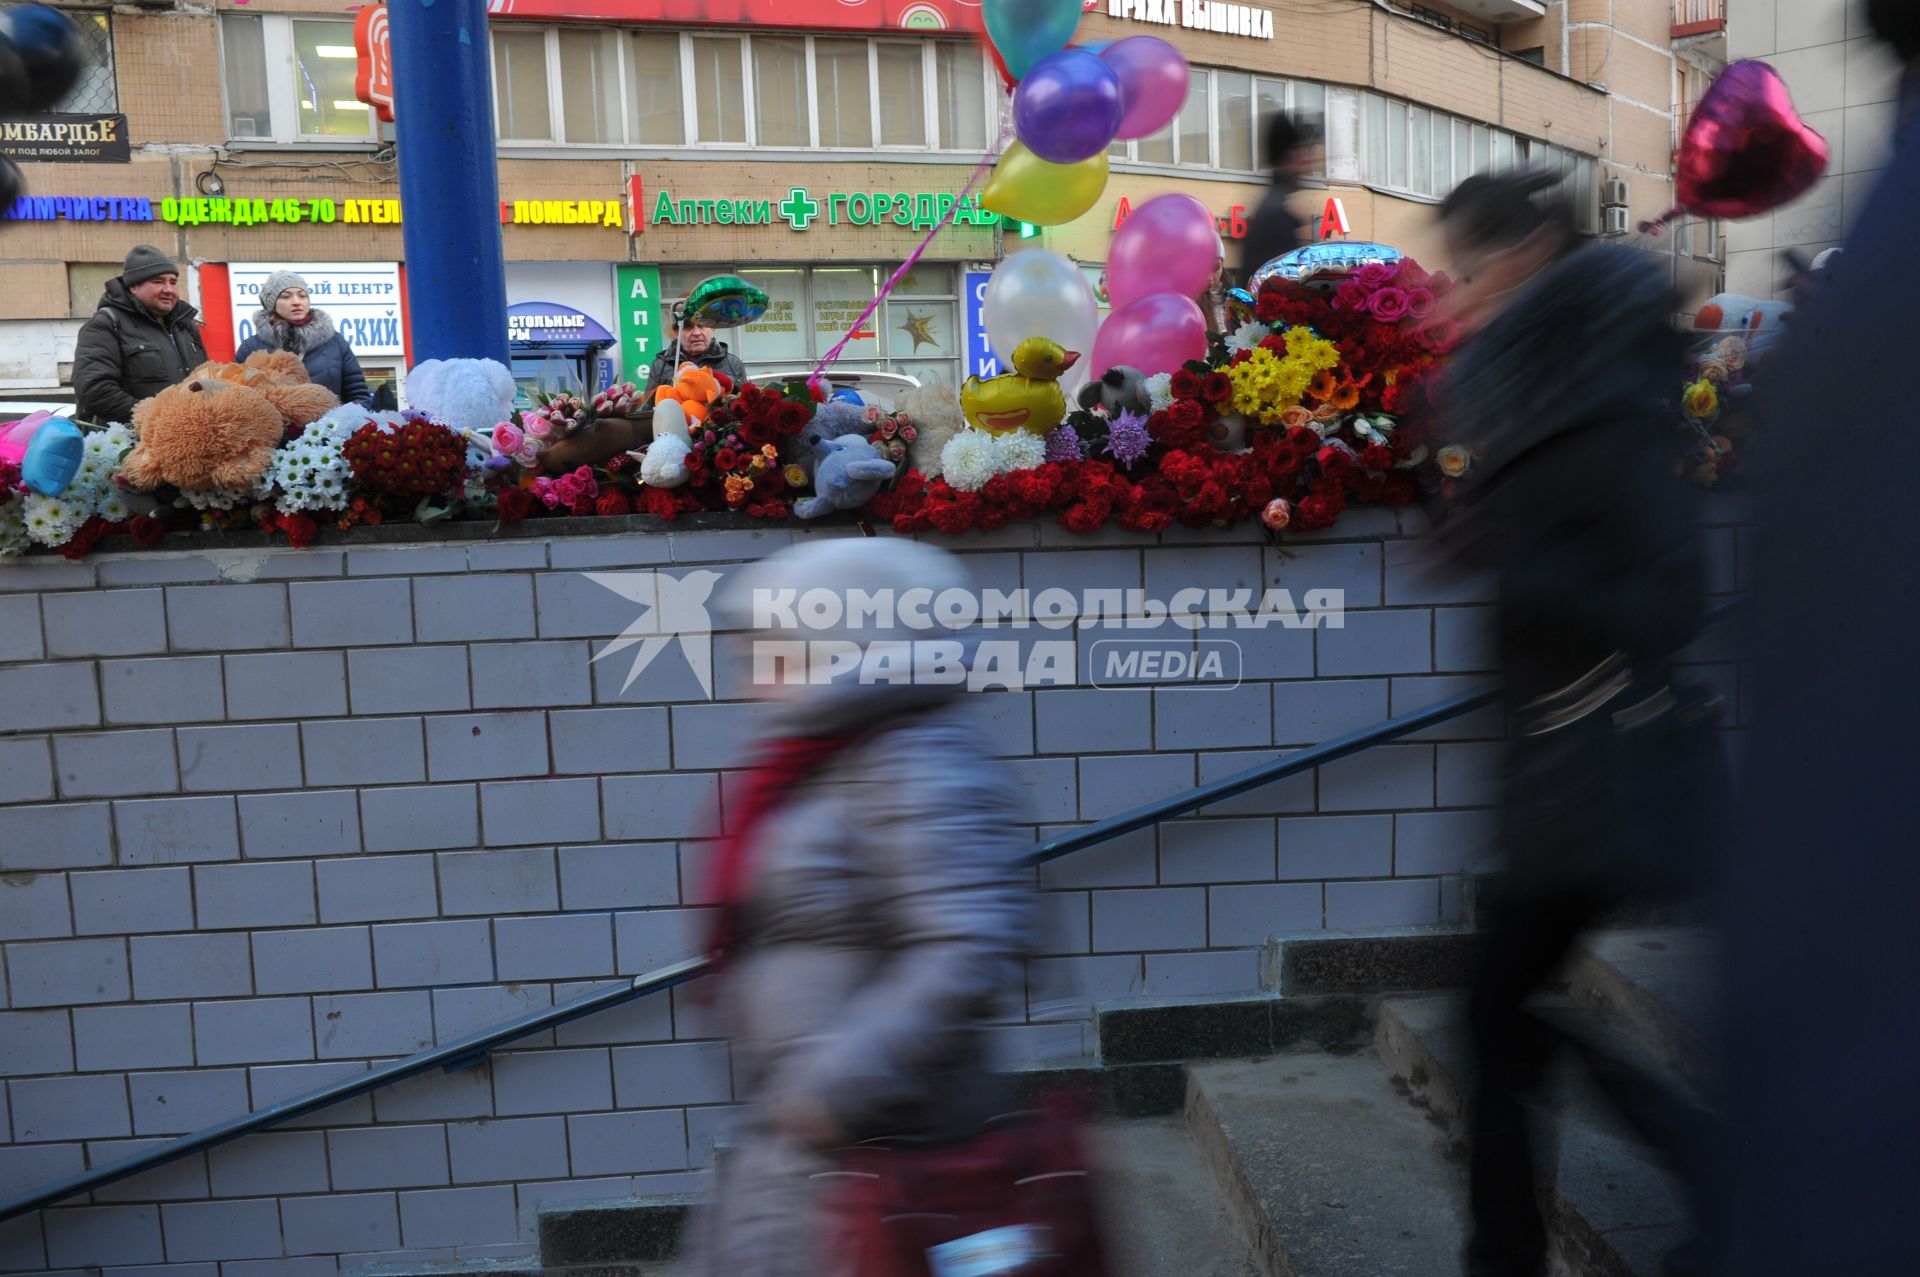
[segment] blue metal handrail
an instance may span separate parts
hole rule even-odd
[[[137,1175],[199,1152],[436,1069],[454,1071],[482,1064],[497,1047],[613,1007],[690,982],[709,970],[707,958],[693,958],[434,1048],[168,1142],[140,1154],[0,1202],[0,1222]],[[1119,814],[1040,844],[1024,861],[1035,867],[1177,816],[1185,814],[1417,732],[1496,702],[1500,689],[1491,687],[1453,696],[1425,708]]]

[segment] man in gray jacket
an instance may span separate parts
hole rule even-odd
[[[180,381],[208,358],[197,325],[197,310],[181,298],[179,267],[161,249],[141,244],[126,255],[121,276],[108,280],[96,314],[81,329],[77,339],[73,377],[79,418],[96,423],[130,422],[135,404]]]
[[[742,361],[725,344],[715,339],[715,330],[696,316],[685,315],[683,302],[674,307],[675,338],[655,357],[649,369],[648,380],[643,388],[645,400],[651,404],[653,390],[674,383],[680,364],[692,363],[730,378],[736,387],[746,379]]]

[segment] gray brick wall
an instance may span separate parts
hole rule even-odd
[[[704,848],[729,766],[755,722],[732,671],[710,704],[675,660],[623,692],[624,667],[591,659],[634,609],[581,574],[642,563],[727,565],[791,541],[791,533],[684,533],[641,538],[170,555],[0,565],[0,1193],[28,1188],[687,956],[701,937]],[[684,990],[529,1038],[480,1068],[418,1078],[0,1229],[0,1271],[107,1268],[188,1277],[332,1275],[399,1252],[469,1257],[525,1254],[541,1202],[698,1188],[735,1100],[729,1055],[706,1010]],[[1484,584],[1436,578],[1426,549],[1378,511],[1323,533],[1270,547],[1251,531],[1078,538],[1035,525],[957,543],[985,585],[1071,589],[1345,589],[1350,610],[1343,629],[1240,635],[1245,684],[1237,689],[1077,687],[981,698],[990,738],[1018,774],[1037,839],[1479,685],[1489,664]],[[1488,855],[1498,712],[1481,713],[1044,869],[1044,936],[1026,1004],[995,1040],[1008,1061],[1080,1056],[1090,1004],[1099,998],[1240,992],[1258,986],[1259,948],[1274,931],[1429,922],[1459,914],[1458,873]],[[1738,697],[1739,669],[1708,644],[1698,671]],[[1739,511],[1722,502],[1712,532],[1729,560]]]

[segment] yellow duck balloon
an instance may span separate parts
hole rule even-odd
[[[968,421],[976,428],[996,435],[1021,430],[1042,435],[1057,427],[1067,412],[1066,398],[1057,379],[1074,365],[1080,356],[1045,337],[1033,337],[1021,342],[1011,354],[1012,371],[985,381],[971,376],[961,389],[961,404]]]

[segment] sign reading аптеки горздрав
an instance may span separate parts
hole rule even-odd
[[[890,224],[904,228],[926,230],[939,226],[944,218],[960,226],[992,227],[1002,222],[1002,217],[979,206],[976,196],[960,196],[947,192],[823,192],[817,199],[807,187],[793,186],[781,197],[678,198],[664,189],[652,200],[651,223],[668,226],[709,225],[768,225],[784,221],[792,231],[803,232],[816,225],[866,227]]]

